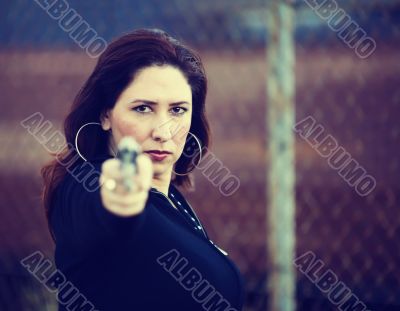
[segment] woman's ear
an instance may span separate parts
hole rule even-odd
[[[109,116],[109,111],[106,112],[101,114],[100,119],[101,125],[103,129],[103,130],[107,131],[111,129],[111,124]]]

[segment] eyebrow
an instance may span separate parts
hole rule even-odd
[[[151,101],[142,99],[135,99],[135,100],[128,102],[131,103],[138,103],[138,102],[150,105],[156,105],[159,103]],[[185,101],[182,101],[178,102],[170,103],[169,106],[175,106],[183,104],[189,104],[189,103]]]

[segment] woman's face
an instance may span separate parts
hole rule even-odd
[[[170,173],[174,164],[182,154],[188,132],[191,126],[192,106],[192,95],[191,88],[182,72],[178,69],[169,65],[147,67],[138,72],[133,80],[120,95],[113,107],[102,120],[102,126],[105,131],[111,129],[111,140],[108,146],[115,152],[118,144],[123,136],[132,136],[141,147],[143,152],[151,150],[171,151],[162,161],[153,160],[153,170],[155,175]]]

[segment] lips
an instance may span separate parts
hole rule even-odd
[[[145,151],[146,153],[150,155],[151,159],[154,161],[162,161],[170,154],[171,154],[170,152],[162,151]]]
[[[149,150],[144,152],[149,153],[160,155],[165,155],[170,154],[172,153],[168,151],[154,150]]]

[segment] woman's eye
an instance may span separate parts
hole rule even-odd
[[[132,109],[140,113],[145,113],[149,111],[146,111],[146,108],[150,109],[150,107],[144,105],[138,106]]]
[[[175,115],[176,114],[181,114],[185,113],[188,109],[181,107],[176,107],[172,108],[172,109]]]
[[[140,113],[147,113],[152,111],[152,110],[149,106],[145,105],[142,105],[135,107],[131,110],[133,110]],[[179,107],[175,107],[171,109],[172,113],[176,115],[180,115],[184,113],[188,110],[187,108]]]

